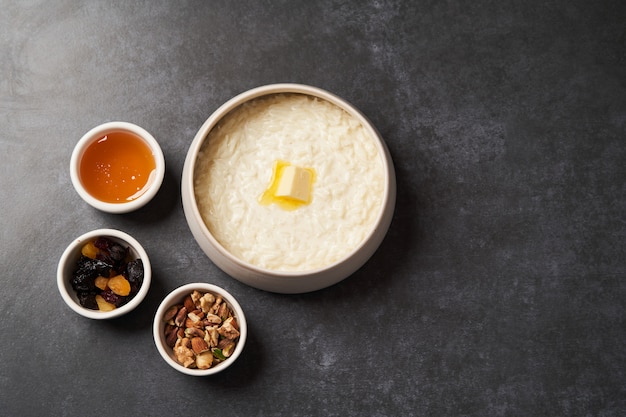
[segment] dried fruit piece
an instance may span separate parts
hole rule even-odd
[[[91,241],[87,243],[81,248],[81,253],[82,255],[91,259],[96,259],[97,254],[98,250],[93,243]]]
[[[116,306],[117,307],[119,307],[123,305],[128,301],[128,297],[121,296],[116,294],[109,288],[107,288],[107,289],[101,292],[100,294],[104,300]]]
[[[95,299],[96,293],[94,292],[78,292],[77,294],[79,302],[83,307],[94,310],[98,310],[98,306],[96,301]]]
[[[95,279],[94,283],[96,287],[102,290],[106,290],[109,279],[101,276],[99,276]]]
[[[112,266],[100,260],[92,259],[81,255],[77,263],[77,267],[72,276],[71,280],[71,284],[74,290],[78,292],[87,292],[95,290],[94,280],[98,276],[108,276]]]
[[[116,307],[115,305],[108,302],[100,295],[95,295],[95,300],[100,311],[111,311],[115,309]]]
[[[101,237],[84,244],[81,248],[81,255],[72,274],[70,284],[77,294],[79,302],[83,307],[95,310],[99,309],[94,296],[99,295],[107,302],[117,307],[125,304],[137,294],[143,282],[144,274],[142,259],[128,260],[129,248],[125,248],[121,245],[108,238]],[[105,280],[116,275],[123,276],[129,285],[120,282],[119,288],[116,288],[117,293],[113,292]]]
[[[144,276],[144,270],[143,263],[141,259],[137,259],[129,262],[126,266],[125,276],[130,283],[133,288],[139,288],[143,282]]]
[[[131,288],[129,281],[121,275],[116,275],[118,276],[113,277],[108,280],[108,287],[116,294],[122,296],[127,296],[130,294]]]
[[[98,237],[93,243],[95,247],[99,249],[97,256],[97,258],[113,265],[116,269],[122,266],[129,252],[129,248],[125,248],[112,240],[104,237]]]

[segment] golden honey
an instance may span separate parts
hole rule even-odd
[[[96,140],[87,147],[80,161],[79,170],[80,180],[87,192],[95,198],[105,203],[125,203],[139,198],[148,188],[150,181],[150,177],[154,175],[156,168],[155,159],[149,146],[140,137],[128,132],[116,131],[107,134]]]

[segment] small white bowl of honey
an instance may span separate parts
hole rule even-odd
[[[165,170],[165,160],[161,149],[155,138],[144,129],[132,123],[115,121],[102,124],[91,129],[79,140],[72,153],[70,165],[70,172],[72,184],[82,199],[96,209],[111,213],[126,213],[139,209],[149,202],[157,193],[163,181]]]

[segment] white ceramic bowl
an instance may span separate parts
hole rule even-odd
[[[147,253],[138,241],[126,233],[115,229],[99,229],[86,233],[73,240],[63,253],[60,259],[57,270],[57,286],[64,301],[74,312],[91,319],[109,319],[121,316],[135,309],[144,299],[150,287],[151,281],[151,265]],[[71,285],[70,281],[78,260],[81,255],[81,249],[84,244],[98,237],[106,237],[130,249],[130,253],[133,258],[142,260],[144,271],[143,283],[138,292],[127,304],[110,311],[102,311],[85,308],[79,303],[77,295]]]
[[[153,326],[153,335],[155,344],[158,351],[168,365],[180,372],[188,375],[197,376],[205,376],[214,374],[224,370],[234,363],[241,354],[244,348],[247,337],[247,322],[243,311],[240,305],[232,295],[222,288],[212,284],[204,283],[189,283],[174,290],[166,296],[159,306],[155,315]],[[238,323],[240,335],[234,351],[231,356],[222,362],[208,369],[187,368],[180,364],[175,358],[173,349],[168,346],[165,339],[165,322],[163,318],[166,311],[172,306],[179,304],[183,304],[183,301],[187,295],[191,294],[195,289],[203,293],[210,292],[216,295],[221,295],[223,299],[231,309]]]
[[[84,135],[75,146],[70,160],[70,175],[73,186],[81,198],[91,206],[102,211],[112,213],[126,213],[139,209],[149,202],[156,195],[162,184],[165,172],[165,162],[163,153],[158,143],[152,135],[144,129],[134,124],[116,121],[102,124],[93,128]],[[80,164],[87,147],[104,136],[113,132],[128,132],[140,138],[147,144],[151,151],[154,159],[156,168],[149,179],[145,191],[137,198],[126,202],[116,203],[104,202],[94,197],[85,189],[80,177]]]
[[[197,133],[190,147],[184,165],[181,186],[182,199],[185,216],[194,238],[205,253],[216,265],[232,277],[255,288],[278,293],[302,293],[318,290],[334,284],[348,277],[361,267],[376,251],[387,232],[391,222],[395,206],[396,192],[395,172],[390,154],[380,134],[365,116],[348,102],[322,89],[299,84],[274,84],[256,88],[243,93],[226,102],[209,117]],[[264,269],[241,260],[229,253],[212,234],[201,217],[194,192],[194,170],[201,146],[209,133],[220,121],[226,115],[241,104],[256,98],[277,93],[299,93],[323,99],[341,108],[361,123],[369,135],[374,138],[383,164],[384,180],[383,203],[369,234],[351,254],[337,262],[318,269],[294,272],[287,272]]]

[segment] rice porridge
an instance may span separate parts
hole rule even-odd
[[[201,147],[194,169],[194,190],[198,208],[207,227],[220,244],[235,257],[261,268],[279,271],[306,271],[330,265],[350,255],[371,233],[382,208],[385,186],[384,166],[376,140],[353,116],[326,100],[302,94],[273,94],[252,100],[234,109],[211,130]],[[263,198],[280,163],[299,167],[311,173],[309,199],[287,210],[279,204],[267,204]]]

